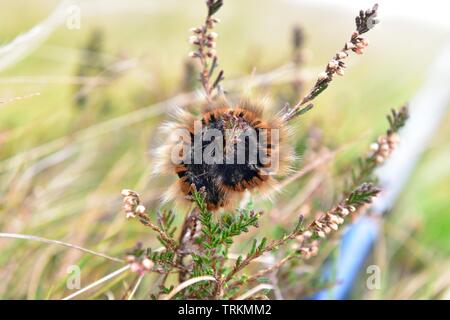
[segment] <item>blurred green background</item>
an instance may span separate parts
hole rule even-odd
[[[156,240],[139,224],[126,221],[121,210],[120,189],[130,188],[142,193],[148,207],[157,208],[160,195],[173,178],[155,178],[150,176],[152,160],[148,150],[157,143],[155,130],[165,117],[170,104],[157,104],[185,91],[190,85],[186,80],[189,29],[201,23],[205,10],[203,1],[78,1],[81,9],[81,28],[70,30],[63,22],[22,59],[0,71],[0,172],[0,232],[33,235],[67,242],[119,257],[139,240],[151,246]],[[338,154],[323,188],[329,190],[336,186],[333,179],[359,155],[366,152],[368,144],[386,129],[385,114],[409,100],[423,83],[428,69],[448,34],[445,30],[399,17],[384,18],[380,13],[381,24],[369,34],[370,45],[363,56],[350,56],[346,75],[334,81],[328,90],[315,101],[316,108],[296,122],[299,152],[304,153],[303,140],[311,126],[320,128],[324,145],[332,149],[345,145],[350,146]],[[446,114],[388,220],[371,259],[382,266],[383,281],[381,290],[366,291],[364,278],[356,285],[354,298],[450,298],[450,292],[450,178],[450,115]],[[245,91],[247,82],[232,80],[270,72],[292,61],[292,30],[295,25],[301,26],[305,35],[303,73],[308,88],[317,73],[349,36],[354,27],[355,12],[328,6],[294,4],[276,0],[226,0],[217,29],[219,34],[217,51],[226,76],[224,87],[232,94]],[[70,293],[65,287],[68,266],[76,264],[81,268],[83,286],[121,267],[113,262],[66,248],[25,240],[0,239],[0,299],[37,299],[60,298]],[[0,40],[4,45],[44,20],[60,2],[53,0],[27,1],[2,1]],[[285,101],[296,102],[286,75],[272,75],[268,82],[254,89],[257,94],[270,95],[281,107]],[[118,298],[133,276],[125,274],[101,288],[85,294],[84,298]],[[262,201],[260,205],[265,210],[290,201],[307,184],[299,181],[273,204]],[[153,278],[147,277],[135,297],[146,298]],[[324,211],[333,203],[333,191],[317,205]]]

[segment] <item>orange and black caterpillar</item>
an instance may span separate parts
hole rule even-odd
[[[171,172],[177,175],[178,179],[164,195],[164,200],[179,199],[190,199],[193,184],[198,191],[203,187],[205,191],[205,201],[209,210],[233,206],[246,190],[258,190],[263,192],[276,186],[274,175],[284,174],[289,168],[294,158],[292,149],[287,142],[289,128],[279,115],[269,115],[263,103],[253,103],[248,100],[241,101],[236,107],[231,107],[223,100],[208,108],[198,117],[183,110],[177,110],[175,114],[176,121],[169,122],[162,126],[162,131],[165,136],[163,144],[156,151],[156,160],[155,173]],[[204,136],[213,130],[222,133],[223,161],[211,163],[205,161],[197,162],[193,161],[194,147],[194,140],[196,135]],[[245,149],[245,157],[243,161],[238,162],[236,158],[239,135],[251,130],[257,133],[254,137],[244,137],[245,141],[241,141]],[[252,163],[250,153],[251,139],[256,139],[254,142],[258,153],[266,155],[271,161],[263,161],[258,157],[256,161]],[[180,129],[187,132],[187,149],[178,150],[181,140],[178,133]],[[174,149],[182,159],[178,163],[174,163],[172,156]],[[201,150],[203,153],[215,139],[201,145]],[[202,124],[200,131],[195,128],[195,120]],[[235,161],[228,161],[230,153]],[[277,132],[275,140],[273,137],[273,131]],[[261,144],[259,139],[264,139],[265,143]]]

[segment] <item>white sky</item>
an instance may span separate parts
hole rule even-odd
[[[436,24],[449,30],[450,30],[450,0],[367,0],[285,0],[292,3],[302,3],[310,5],[326,5],[345,7],[354,11],[357,10],[370,8],[375,3],[380,4],[379,15],[384,17],[391,16],[400,16],[426,22],[432,24]]]

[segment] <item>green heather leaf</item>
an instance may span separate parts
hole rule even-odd
[[[251,255],[255,253],[256,252],[257,240],[255,239],[253,239],[252,246],[249,253]]]
[[[208,9],[208,16],[213,16],[223,5],[223,0],[217,0],[210,5]]]
[[[243,259],[244,258],[240,255],[236,261],[236,266],[237,266],[241,265]]]
[[[262,283],[268,283],[269,281],[270,280],[266,277],[258,277],[256,280],[257,282]]]
[[[267,238],[265,236],[261,241],[260,245],[258,246],[258,250],[260,251],[264,249],[267,242]]]

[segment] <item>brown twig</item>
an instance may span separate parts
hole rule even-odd
[[[246,280],[240,279],[235,281],[230,284],[229,287],[231,288],[242,285],[245,283],[250,283],[256,281],[260,278],[270,273],[279,269],[289,261],[295,257],[296,255],[293,251],[276,263],[269,267],[261,270],[245,279]],[[229,298],[232,300],[233,298],[234,297]]]
[[[320,73],[316,82],[311,91],[294,106],[290,108],[285,106],[285,112],[283,118],[284,121],[288,121],[308,111],[313,108],[313,104],[308,104],[307,106],[302,108],[303,106],[314,99],[327,88],[330,82],[332,81],[335,74],[342,76],[346,67],[346,65],[343,60],[348,57],[350,50],[358,54],[363,54],[364,48],[368,46],[369,42],[366,38],[360,36],[370,30],[378,21],[376,18],[377,14],[378,4],[375,4],[372,9],[364,11],[361,10],[359,16],[356,17],[356,29],[352,34],[350,39],[344,46],[328,63],[324,72]]]
[[[196,51],[190,52],[189,57],[199,59],[201,67],[200,76],[200,81],[204,90],[207,101],[211,102],[213,98],[213,94],[214,90],[219,88],[220,83],[224,78],[224,71],[220,70],[215,80],[211,80],[218,65],[218,57],[215,49],[216,45],[215,39],[217,38],[217,33],[213,32],[212,29],[220,21],[212,16],[220,9],[223,4],[223,0],[207,0],[206,3],[208,10],[207,16],[204,23],[201,27],[194,28],[190,30],[194,35],[190,37],[189,42],[197,48]]]
[[[232,270],[228,274],[224,279],[224,283],[230,281],[234,276],[248,265],[253,260],[259,257],[265,253],[271,251],[280,246],[284,244],[288,241],[294,239],[303,232],[300,227],[302,217],[298,225],[292,232],[280,239],[270,241],[268,245],[262,248],[258,248],[255,252],[249,255],[238,264],[237,262]]]

